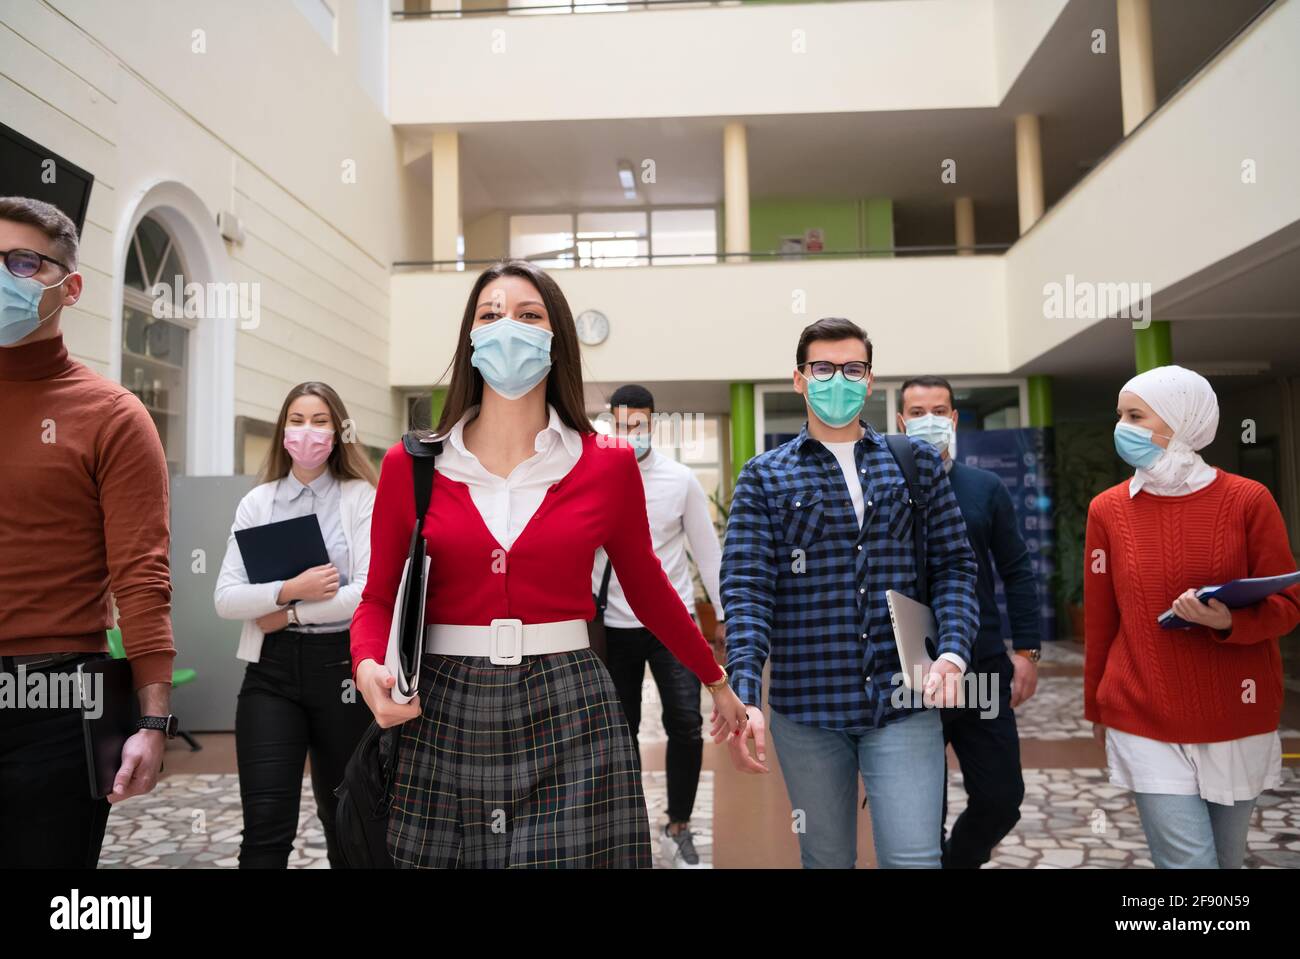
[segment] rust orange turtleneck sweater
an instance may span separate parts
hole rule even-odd
[[[1300,623],[1300,586],[1277,594],[1253,606],[1233,610],[1232,630],[1224,633],[1200,625],[1187,630],[1162,630],[1155,620],[1186,589],[1226,583],[1234,579],[1284,574],[1296,570],[1282,516],[1268,489],[1255,481],[1221,471],[1208,486],[1185,496],[1159,496],[1143,491],[1130,499],[1128,480],[1099,494],[1089,507],[1085,556],[1085,715],[1088,720],[1141,736],[1172,743],[1209,743],[1269,732],[1278,728],[1283,694],[1282,671],[1278,640]]]
[[[106,650],[105,630],[111,625],[111,592],[119,611],[119,623],[136,686],[170,681],[174,654],[170,616],[168,473],[157,431],[146,410],[129,391],[70,358],[61,336],[0,350],[0,655]]]

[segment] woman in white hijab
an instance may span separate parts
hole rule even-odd
[[[1257,482],[1209,466],[1198,453],[1213,440],[1218,424],[1218,401],[1209,383],[1197,373],[1171,365],[1135,376],[1120,391],[1114,440],[1118,454],[1135,469],[1134,477],[1096,496],[1089,508],[1085,554],[1085,712],[1106,749],[1111,783],[1132,790],[1156,868],[1241,868],[1256,797],[1280,783],[1281,751],[1278,734],[1282,697],[1282,671],[1277,639],[1300,624],[1300,586],[1275,594],[1253,606],[1233,610],[1214,599],[1206,605],[1195,597],[1196,589],[1241,578],[1279,575],[1296,570],[1282,516],[1268,489]],[[1179,630],[1162,630],[1156,618],[1169,607],[1192,627]]]

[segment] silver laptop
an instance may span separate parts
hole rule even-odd
[[[937,650],[939,631],[937,621],[929,607],[908,597],[900,592],[887,590],[886,597],[905,683],[908,689],[918,689],[916,684],[918,677],[922,686],[933,661],[926,646],[927,638]]]

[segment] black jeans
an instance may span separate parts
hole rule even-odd
[[[951,834],[942,840],[942,868],[978,868],[989,860],[993,850],[1018,822],[1024,793],[1017,728],[1010,702],[1013,667],[1009,656],[1004,652],[997,656],[976,660],[973,672],[996,675],[997,681],[990,686],[997,705],[997,717],[985,718],[977,705],[956,709],[942,709],[945,744],[951,744],[959,762],[968,798],[967,806],[954,823]],[[943,821],[947,819],[947,790],[945,781]]]
[[[641,697],[645,666],[648,661],[663,704],[663,722],[668,739],[666,758],[669,821],[677,823],[690,821],[697,791],[703,753],[700,681],[645,627],[628,629],[607,627],[607,665],[622,705],[634,743],[639,748],[638,732],[641,719]]]
[[[91,798],[81,711],[74,705],[67,708],[0,706],[0,868],[96,868],[111,806],[107,800]],[[42,672],[52,677],[68,673],[75,675],[77,663],[107,658],[107,654],[91,654]],[[2,677],[5,683],[17,683],[17,676],[12,672]],[[25,670],[29,677],[39,670]]]
[[[373,716],[352,683],[349,634],[345,632],[313,635],[284,631],[265,635],[259,662],[248,664],[238,700],[236,719],[236,748],[244,826],[239,858],[240,868],[285,868],[297,833],[304,761],[310,755],[312,789],[324,831],[330,866],[339,866],[335,834],[336,788],[342,780],[346,764]]]

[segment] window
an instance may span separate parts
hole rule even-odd
[[[1020,406],[1020,388],[1016,385],[972,386],[953,384],[955,406],[958,412],[958,430],[979,430],[1016,429],[1021,427]],[[901,389],[897,394],[897,409],[902,410]]]
[[[572,267],[574,255],[573,215],[567,213],[559,214],[537,214],[515,215],[510,217],[510,253],[511,257],[528,259],[547,269]]]
[[[717,215],[713,208],[702,209],[656,210],[651,211],[651,236],[655,266],[681,263],[716,263],[717,241]]]
[[[705,493],[711,500],[710,511],[716,521],[718,517],[714,501],[720,490],[723,467],[720,420],[718,416],[685,413],[678,415],[659,417],[655,424],[654,448],[660,454],[690,466]]]
[[[648,262],[649,246],[647,235],[647,213],[643,210],[578,213],[577,218],[577,242],[580,265],[602,267],[643,265]]]
[[[594,210],[554,213],[510,215],[510,256],[532,260],[544,268],[613,267],[717,262],[717,209],[708,208]]]
[[[147,217],[140,222],[127,253],[124,287],[121,382],[140,399],[157,427],[171,473],[183,473],[186,461],[186,417],[189,388],[189,350],[194,321],[184,318],[185,269],[172,238],[156,219]]]

